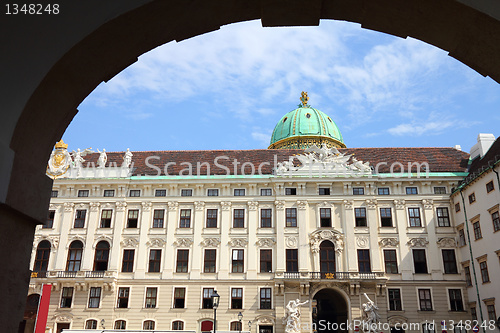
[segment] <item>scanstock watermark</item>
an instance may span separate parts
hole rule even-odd
[[[427,321],[424,323],[396,323],[392,324],[379,322],[377,323],[372,323],[371,321],[357,320],[342,322],[331,322],[327,320],[319,320],[318,322],[308,323],[302,323],[301,325],[302,331],[306,331],[310,330],[319,332],[324,331],[357,331],[361,330],[364,332],[377,332],[388,331],[392,328],[408,331],[420,331],[425,324],[427,328],[434,327],[434,323],[431,321]]]

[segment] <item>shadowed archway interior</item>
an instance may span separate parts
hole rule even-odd
[[[348,306],[346,301],[338,291],[333,289],[325,288],[316,293],[313,299],[313,323],[316,327],[316,331],[320,333],[335,332],[346,332],[346,330],[341,330],[341,323],[347,323],[348,319]]]

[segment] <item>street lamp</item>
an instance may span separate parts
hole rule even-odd
[[[241,333],[242,329],[242,320],[243,316],[241,312],[240,311],[238,315],[239,325],[239,333]]]
[[[214,333],[216,333],[216,312],[219,305],[220,296],[218,294],[216,290],[214,290],[211,296],[212,300],[213,310],[214,308],[214,318],[213,329]]]
[[[249,332],[251,332],[251,329],[252,321],[248,321]]]

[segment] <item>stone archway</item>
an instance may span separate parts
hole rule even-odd
[[[313,308],[312,321],[315,326],[318,333],[337,332],[347,332],[347,325],[349,317],[349,311],[350,311],[348,303],[340,291],[330,288],[325,288],[318,291],[313,298]]]

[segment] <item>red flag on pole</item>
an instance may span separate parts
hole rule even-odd
[[[42,293],[38,309],[35,327],[35,333],[45,333],[48,315],[50,301],[51,289],[52,285],[48,284],[42,284]]]

